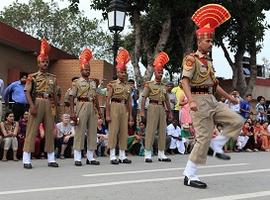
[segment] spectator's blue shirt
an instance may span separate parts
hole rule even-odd
[[[20,80],[12,83],[5,89],[4,94],[4,98],[5,102],[9,102],[9,101],[10,94],[12,99],[15,103],[28,104],[28,102],[26,98],[24,90],[25,86],[26,85],[22,84]]]
[[[246,119],[249,117],[250,113],[248,112],[246,112],[251,110],[251,106],[249,102],[245,100],[242,100],[240,103],[240,109],[243,109],[243,110],[241,110],[240,111],[241,116],[242,116]],[[244,111],[242,111],[244,110],[246,110]]]

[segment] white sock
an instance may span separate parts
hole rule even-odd
[[[55,159],[55,152],[53,151],[54,152],[47,153],[47,157],[48,163],[55,162],[56,162]]]
[[[185,170],[184,169],[183,175],[187,176],[189,178],[194,179],[198,179],[197,175],[196,174],[198,169],[197,165],[190,160],[187,161],[189,162],[187,162]]]
[[[74,150],[74,161],[80,161],[81,163],[81,159],[82,155],[81,157],[81,152],[82,151]]]
[[[151,150],[147,150],[145,149],[144,151],[145,155],[145,159],[151,159]]]
[[[127,158],[125,152],[125,150],[119,150],[119,159],[122,160],[126,159]]]
[[[164,152],[164,149],[163,151],[159,150],[158,151],[158,158],[162,159],[166,159],[167,158]]]
[[[31,162],[31,153],[27,152],[23,152],[23,164],[30,164]]]
[[[89,150],[87,150],[87,154],[85,155],[87,155],[87,159],[90,161],[95,160],[94,158],[93,151]]]
[[[117,159],[115,155],[115,147],[114,149],[110,149],[110,160],[114,160]]]
[[[230,138],[223,135],[219,135],[217,136],[213,139],[212,139],[210,143],[210,147],[212,148],[215,153],[224,153],[223,148],[223,147],[227,142],[229,139]]]

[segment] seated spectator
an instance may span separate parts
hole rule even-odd
[[[219,141],[221,141],[224,134],[223,129],[223,124],[219,123],[217,123],[214,129],[212,138],[210,143],[210,147],[213,149],[218,149],[222,150],[223,148],[223,146],[221,142]],[[236,151],[235,148],[236,148],[235,143],[236,145],[236,138],[230,138],[224,146],[224,151],[227,152],[231,152],[232,150]]]
[[[171,137],[170,146],[169,148],[171,153],[173,154],[175,150],[176,148],[180,154],[184,154],[185,152],[185,144],[186,139],[181,137],[181,130],[179,126],[176,124],[178,124],[177,119],[173,119],[172,123],[171,124],[167,126],[167,135]]]
[[[240,134],[237,139],[237,145],[236,143],[238,150],[242,151],[243,149],[246,145],[249,139],[250,131],[250,126],[249,122],[245,122],[241,130]],[[248,150],[246,151],[250,151],[252,150]]]
[[[261,150],[262,144],[262,137],[261,130],[262,132],[262,127],[260,123],[260,121],[256,121],[255,123],[254,130],[254,145],[255,143],[254,148],[255,146],[254,151],[256,152],[260,150]]]
[[[45,158],[45,152],[44,147],[45,149],[45,131],[43,123],[40,123],[38,131],[38,133],[35,138],[35,151],[33,155],[32,153],[32,157],[37,158]]]
[[[12,147],[13,153],[13,159],[14,161],[18,161],[17,155],[18,143],[17,136],[19,128],[19,123],[14,121],[14,116],[13,112],[7,112],[5,116],[5,121],[0,124],[3,135],[4,149],[2,161],[7,161],[7,154],[8,150]]]
[[[194,134],[193,136],[191,132],[192,128],[189,124],[185,123],[187,124],[183,124],[181,131],[181,137],[186,140],[185,143],[185,145],[186,153],[190,153],[194,145]]]
[[[267,128],[268,126],[268,122],[264,122],[262,126],[262,132],[261,130],[262,138],[262,145],[261,150],[268,151],[270,151],[270,134]]]
[[[139,156],[144,156],[144,152],[145,140],[145,130],[146,126],[145,122],[141,121],[139,124],[139,127],[137,131],[137,133],[140,137],[141,139],[140,143],[141,141],[141,146]]]
[[[70,124],[70,115],[68,114],[63,114],[62,117],[62,122],[56,124],[56,129],[57,133],[56,138],[56,145],[59,149],[60,147],[60,159],[64,159],[65,158],[64,154],[67,147],[72,147],[75,133],[74,127]]]
[[[29,114],[29,112],[27,111],[25,111],[22,117],[19,121],[19,131],[17,136],[18,144],[18,149],[17,154],[18,158],[22,158],[23,150],[24,143],[26,135],[26,130]]]
[[[143,142],[143,138],[139,132],[137,131],[139,130],[135,130],[133,124],[135,123],[133,122],[129,122],[129,131],[128,133],[129,135],[127,144],[128,148],[128,152],[132,154],[133,155],[140,155],[142,143]]]
[[[100,117],[97,122],[97,156],[108,156],[108,131],[105,125],[104,126],[103,121]]]
[[[18,149],[17,154],[18,158],[22,158],[24,144],[26,135],[26,131],[29,114],[29,112],[27,111],[25,111],[22,118],[19,121],[19,131],[17,136],[18,142]],[[44,139],[44,130],[42,125],[40,125],[38,134],[37,135],[35,138],[35,150],[33,154],[32,153],[33,158],[40,158],[40,155],[41,143]]]

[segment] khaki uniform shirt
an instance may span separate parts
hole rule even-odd
[[[25,86],[25,91],[27,91],[31,93],[32,89],[34,89],[34,94],[47,94],[53,96],[56,94],[56,76],[53,74],[47,72],[45,73],[38,71],[38,72],[31,74],[28,77],[28,79]]]
[[[69,97],[71,89],[70,87],[69,89],[67,89],[66,93],[65,91],[64,99],[64,103],[69,103]]]
[[[207,55],[203,55],[200,51],[196,51],[195,53],[192,53],[188,55],[184,58],[183,65],[183,74],[182,76],[190,79],[190,85],[193,86],[212,85],[216,85],[218,82],[214,74],[214,70],[211,58]]]
[[[131,92],[131,89],[129,85],[120,81],[119,79],[111,81],[110,82],[107,86],[107,96],[111,96],[111,98],[115,98],[124,100],[128,100]]]
[[[158,83],[155,81],[149,81],[145,83],[143,92],[142,97],[149,97],[150,100],[164,101],[168,100],[167,92],[166,90],[166,86],[165,84],[161,82],[162,83]]]
[[[78,98],[89,98],[89,101],[95,100],[96,98],[96,82],[93,80],[92,79],[86,80],[82,77],[78,78],[75,83],[72,87],[69,93],[69,95],[71,95]]]

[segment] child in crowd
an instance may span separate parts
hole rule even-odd
[[[133,155],[140,155],[141,151],[141,149],[143,138],[140,133],[137,129],[135,131],[134,126],[134,122],[130,121],[129,124],[128,130],[128,135],[129,135],[127,144],[128,148],[128,152],[132,154]]]
[[[70,124],[70,115],[68,114],[63,114],[62,117],[62,122],[56,124],[56,129],[57,133],[56,140],[56,145],[59,149],[60,147],[60,159],[64,159],[65,158],[64,154],[67,147],[72,147],[75,133],[74,127]]]
[[[7,161],[7,154],[8,150],[12,147],[13,153],[13,159],[14,161],[18,161],[17,155],[18,143],[17,136],[19,128],[19,123],[15,121],[14,120],[14,113],[12,112],[7,112],[5,116],[5,121],[0,124],[3,135],[4,149],[2,161]]]
[[[27,111],[25,111],[22,117],[19,121],[19,131],[17,136],[18,144],[18,149],[17,154],[18,158],[22,158],[23,149],[26,133],[27,121],[28,123],[29,112]]]
[[[240,134],[237,139],[237,145],[236,143],[238,150],[242,151],[243,149],[246,145],[249,139],[250,131],[250,126],[249,122],[245,122],[241,130]],[[248,150],[246,151],[250,151],[252,150]]]
[[[256,152],[260,150],[261,150],[262,144],[262,133],[261,133],[263,129],[262,128],[260,121],[256,121],[255,123],[254,130],[254,144],[255,144],[254,148],[255,146],[254,151]]]
[[[268,123],[266,120],[262,125],[261,136],[262,134],[261,138],[262,136],[262,145],[261,150],[268,151],[270,151],[270,134],[267,128],[268,128]]]
[[[190,153],[194,145],[194,139],[195,135],[191,133],[194,131],[192,126],[190,124],[186,123],[182,125],[181,134],[182,140],[184,141],[185,145],[186,152],[184,153]]]
[[[99,118],[97,122],[97,152],[97,156],[108,156],[108,131],[101,118]]]

